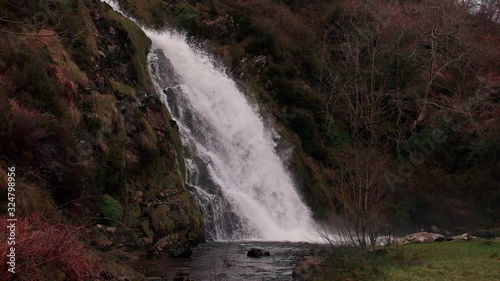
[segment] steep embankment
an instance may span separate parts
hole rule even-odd
[[[211,50],[244,88],[250,89],[264,110],[271,113],[282,133],[296,147],[289,165],[294,169],[304,197],[319,218],[337,208],[346,207],[352,213],[383,212],[369,219],[400,227],[416,227],[436,225],[449,229],[493,227],[500,220],[498,206],[500,165],[498,159],[500,144],[498,133],[499,127],[499,25],[493,22],[494,13],[486,7],[470,7],[455,1],[408,1],[404,3],[384,1],[278,1],[266,0],[244,1],[145,1],[119,0],[122,7],[144,24],[155,27],[168,26],[183,30],[193,37],[193,42]],[[369,204],[374,208],[354,210],[359,204],[345,192],[348,186],[363,186],[361,173],[374,175],[369,188],[354,190],[377,200]]]
[[[200,240],[202,229],[201,215],[184,186],[184,165],[178,128],[164,105],[156,95],[147,68],[147,54],[151,43],[139,27],[97,0],[85,1],[19,1],[12,3],[4,1],[0,3],[0,87],[0,171],[2,207],[7,197],[7,167],[16,166],[16,208],[18,217],[40,218],[50,224],[61,223],[84,227],[85,231],[77,230],[72,234],[99,250],[139,248],[149,245],[168,235],[182,241]],[[22,256],[31,244],[17,250],[19,270],[28,270],[30,256]],[[35,271],[50,266],[60,266],[68,278],[77,278],[65,271],[71,266],[48,265],[43,259],[36,262]],[[35,224],[26,230],[27,235],[44,231]],[[60,270],[43,277],[56,281]],[[118,228],[95,228],[95,222]],[[95,272],[103,271],[106,266],[100,263]],[[6,208],[1,208],[0,215],[6,215]],[[45,244],[32,237],[35,244]],[[2,273],[7,272],[3,261]],[[102,273],[108,277],[114,274]],[[1,235],[2,245],[5,237]]]

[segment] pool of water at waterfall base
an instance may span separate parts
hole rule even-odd
[[[145,256],[128,264],[132,268],[148,277],[158,277],[158,280],[172,280],[179,273],[188,273],[190,278],[197,281],[214,280],[232,281],[261,280],[294,280],[292,275],[293,269],[302,256],[312,255],[325,248],[325,245],[295,242],[265,242],[242,241],[238,242],[211,242],[203,243],[193,249],[192,258],[178,258],[174,259],[164,256],[148,260]],[[270,252],[270,257],[253,258],[247,257],[247,252],[252,248],[257,248]]]

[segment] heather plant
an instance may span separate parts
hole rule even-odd
[[[78,234],[82,231],[79,228],[65,224],[51,224],[45,221],[36,215],[33,215],[28,217],[18,218],[16,225],[16,242],[15,246],[16,262],[16,276],[7,271],[8,262],[9,247],[5,246],[0,248],[1,261],[0,270],[0,280],[16,280],[21,281],[44,280],[73,280],[78,281],[89,280],[95,273],[96,267],[91,253],[78,238]],[[7,229],[8,223],[6,217],[1,217],[0,222],[0,228]],[[0,243],[7,246],[7,236],[3,234],[0,237]]]

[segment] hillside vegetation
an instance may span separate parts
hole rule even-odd
[[[209,48],[224,64],[227,70],[263,107],[265,112],[272,114],[283,134],[295,148],[290,164],[301,187],[303,195],[319,219],[341,211],[399,228],[436,225],[450,231],[475,230],[492,227],[499,222],[500,168],[498,157],[500,146],[499,94],[500,80],[500,28],[494,1],[479,6],[471,1],[368,1],[356,0],[318,1],[268,0],[238,1],[166,1],[154,0],[142,1],[120,0],[121,5],[132,15],[145,24],[155,27],[173,27],[188,33],[194,44]],[[370,207],[356,207],[356,202],[361,197],[371,198]],[[359,175],[370,175],[369,181]]]
[[[179,134],[167,110],[155,93],[147,68],[147,55],[151,43],[141,29],[99,1],[0,1],[0,96],[0,191],[2,206],[7,205],[7,167],[16,167],[15,180],[16,215],[19,219],[18,229],[17,272],[24,272],[17,277],[7,272],[6,247],[2,247],[1,280],[82,280],[102,276],[107,280],[125,278],[132,281],[136,276],[129,268],[112,263],[127,259],[114,249],[146,249],[163,237],[173,234],[191,243],[201,239],[202,226],[201,215],[184,185],[184,168]],[[1,207],[0,214],[4,223],[8,207]],[[0,243],[7,245],[6,236],[1,234]]]

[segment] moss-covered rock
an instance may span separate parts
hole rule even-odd
[[[120,203],[115,199],[108,194],[101,195],[97,203],[101,214],[105,222],[109,225],[114,226],[121,222],[123,215],[123,209]]]

